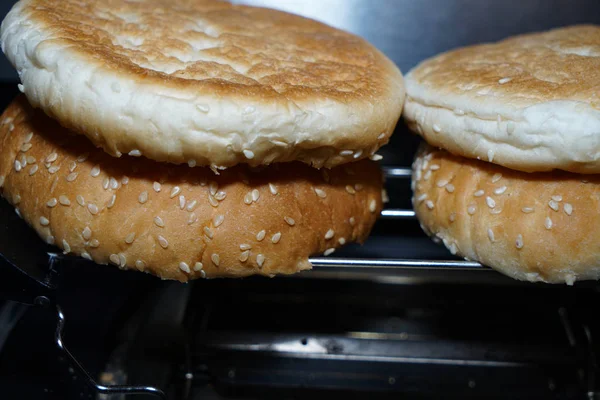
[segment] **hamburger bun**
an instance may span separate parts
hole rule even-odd
[[[551,173],[527,173],[515,171],[489,163],[455,156],[443,150],[438,150],[423,144],[414,161],[412,182],[414,190],[413,206],[425,232],[441,241],[452,253],[491,267],[513,278],[521,280],[572,284],[577,280],[598,280],[600,276],[600,175],[582,175],[559,171]]]
[[[600,75],[600,26],[573,26],[540,33],[518,36],[497,43],[466,47],[436,56],[421,63],[406,75],[407,97],[404,115],[410,127],[423,136],[428,143],[465,157],[489,161],[512,169],[529,172],[559,169],[578,173],[593,174],[600,173],[600,101],[599,95]]]
[[[398,68],[379,51],[363,39],[312,20],[278,11],[213,1],[191,0],[103,1],[57,0],[22,0],[15,5],[3,22],[1,32],[2,49],[18,72],[22,83],[20,87],[34,107],[40,108],[67,128],[85,135],[97,146],[114,156],[128,154],[165,162],[209,166],[216,170],[242,163],[257,166],[278,162],[299,161],[318,167],[331,167],[372,156],[389,138],[401,113],[404,99],[403,78]]]
[[[209,168],[190,168],[186,165],[178,166],[127,156],[115,159],[93,146],[84,137],[71,133],[40,112],[32,109],[22,96],[11,104],[0,118],[0,192],[45,241],[73,254],[104,264],[111,263],[127,269],[137,269],[163,278],[184,281],[201,277],[239,277],[257,274],[262,275],[289,274],[312,268],[308,256],[321,253],[329,254],[345,243],[365,240],[382,208],[382,174],[377,164],[368,160],[330,170],[319,171],[301,163],[286,163],[256,169],[246,166],[233,167],[216,176]]]

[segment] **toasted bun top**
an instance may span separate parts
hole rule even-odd
[[[183,281],[200,277],[237,277],[255,274],[268,275],[292,273],[310,268],[309,255],[325,252],[329,254],[345,243],[355,241],[361,242],[366,238],[382,207],[382,175],[377,164],[368,160],[329,170],[320,171],[300,163],[286,163],[255,169],[245,166],[232,167],[217,176],[209,168],[192,168],[159,163],[143,158],[124,157],[116,159],[93,147],[84,137],[72,135],[40,112],[36,115],[24,98],[13,103],[0,118],[0,192],[41,237],[64,250],[102,264],[111,263],[152,273],[163,278]]]
[[[67,127],[83,134],[112,155],[141,154],[153,160],[211,166],[218,168],[244,163],[254,166],[294,160],[329,167],[367,157],[387,142],[401,113],[404,97],[403,78],[397,67],[379,51],[362,39],[312,20],[278,11],[204,0],[148,0],[143,2],[119,0],[23,0],[16,4],[2,24],[1,37],[2,49],[19,72],[24,92],[33,106],[38,107]]]
[[[432,58],[420,64],[407,75],[407,99],[405,115],[412,128],[422,134],[429,143],[470,158],[478,158],[514,169],[530,172],[558,169],[581,173],[600,173],[600,33],[600,26],[574,26],[541,33],[519,36],[496,43],[462,48]]]
[[[600,276],[600,175],[582,175],[558,171],[550,173],[526,173],[515,171],[489,163],[454,156],[445,151],[424,146],[418,154],[413,165],[414,208],[425,231],[443,242],[451,252],[482,263],[520,280],[573,284],[577,280],[598,280]]]

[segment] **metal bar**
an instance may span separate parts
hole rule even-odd
[[[381,211],[380,217],[383,219],[390,220],[407,219],[411,220],[416,218],[415,212],[413,210],[391,209],[386,209]]]
[[[383,169],[384,173],[387,178],[410,178],[412,173],[412,169],[410,168],[387,167],[386,167],[381,168]]]
[[[341,258],[310,258],[310,262],[316,267],[342,268],[355,267],[367,267],[383,269],[393,269],[414,267],[423,268],[464,268],[473,269],[484,268],[481,264],[475,262],[456,260],[415,260],[393,259],[363,259]]]

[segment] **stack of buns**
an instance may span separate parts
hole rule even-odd
[[[541,33],[522,35],[496,43],[462,48],[426,60],[406,75],[407,97],[404,114],[409,126],[426,140],[417,155],[413,167],[414,208],[425,232],[442,242],[452,253],[490,266],[514,278],[522,280],[573,284],[576,280],[600,279],[600,72],[600,26],[574,26]]]
[[[23,95],[14,101],[0,118],[0,193],[45,241],[69,253],[101,263],[148,272],[165,279],[185,281],[195,278],[287,274],[311,268],[308,256],[320,253],[330,254],[345,243],[365,241],[382,207],[382,176],[376,151],[387,142],[402,111],[404,96],[403,76],[392,62],[364,40],[320,23],[274,10],[232,5],[222,1],[172,0],[124,1],[20,0],[2,22],[1,41],[3,51],[19,73]]]

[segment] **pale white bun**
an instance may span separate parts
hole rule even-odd
[[[222,168],[244,163],[254,166],[298,160],[319,167],[331,167],[371,156],[387,142],[401,114],[404,98],[403,78],[398,68],[378,50],[362,39],[312,20],[278,11],[213,1],[185,0],[109,1],[81,0],[22,0],[15,5],[2,23],[1,36],[2,49],[19,73],[23,90],[32,105],[43,110],[66,127],[83,134],[114,157],[122,154],[143,155],[154,160]]]
[[[497,43],[467,47],[436,56],[420,64],[406,76],[407,98],[404,115],[410,127],[420,134],[432,145],[444,148],[455,154],[488,161],[514,169],[528,172],[558,169],[587,174],[600,173],[600,30],[599,26],[575,26],[539,33],[514,37]]]
[[[79,135],[71,134],[41,112],[34,112],[22,96],[8,108],[0,119],[0,192],[43,239],[70,253],[82,256],[101,264],[112,263],[124,268],[141,270],[163,278],[184,281],[200,277],[238,277],[252,275],[290,274],[311,268],[308,256],[324,252],[328,254],[345,243],[365,240],[382,207],[382,175],[377,163],[367,160],[328,170],[319,171],[301,163],[278,164],[256,170],[244,165],[228,169],[217,176],[209,168],[189,168],[126,156],[116,160]]]
[[[527,173],[515,171],[489,163],[455,156],[447,152],[424,145],[417,154],[413,167],[414,208],[425,232],[441,241],[451,252],[491,267],[513,278],[521,280],[572,284],[578,280],[598,280],[600,276],[600,175],[582,175],[559,171],[548,173]]]

